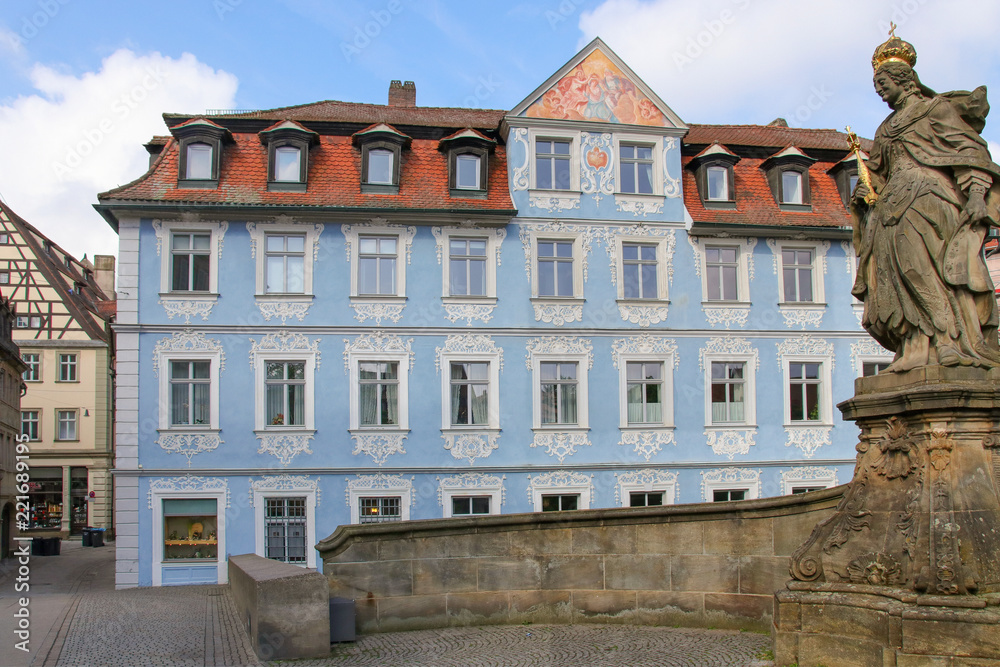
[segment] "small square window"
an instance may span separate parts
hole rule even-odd
[[[10,284],[10,273],[7,271],[0,271],[0,284]]]
[[[186,154],[186,174],[184,178],[194,180],[207,180],[212,179],[212,175],[213,149],[211,145],[203,143],[192,143],[187,145]]]
[[[790,492],[795,495],[807,493],[814,491],[822,490],[828,487],[822,486],[794,486]]]
[[[883,372],[889,367],[890,362],[863,362],[862,367],[862,377],[868,377],[873,376]]]
[[[401,510],[401,497],[397,496],[389,497],[359,497],[359,524],[401,521],[402,517]]]
[[[629,502],[629,507],[662,506],[664,493],[661,491],[655,491],[651,492],[634,492],[630,493]]]
[[[10,242],[8,233],[0,233],[0,245],[5,245],[9,243]]]

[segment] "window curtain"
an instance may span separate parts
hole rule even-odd
[[[360,387],[359,398],[360,406],[360,424],[365,425],[378,425],[378,385],[374,384],[362,384]]]
[[[465,392],[462,390],[466,389],[467,385],[452,385],[451,402],[451,423],[454,425],[467,423],[462,420],[461,414],[462,402],[462,397]]]
[[[267,410],[266,409],[267,420],[266,425],[274,425],[289,424],[289,415],[285,414],[283,396],[283,385],[277,384],[267,384],[266,398]]]
[[[488,423],[488,389],[486,385],[474,385],[471,387],[473,394],[471,404],[472,415],[471,424],[484,425]]]
[[[627,391],[627,419],[629,423],[640,423],[645,421],[643,412],[642,395],[642,384],[629,384]]]
[[[398,386],[393,384],[381,385],[382,391],[382,415],[383,419],[382,424],[389,425],[393,425],[398,424]]]
[[[199,383],[192,386],[194,402],[194,416],[195,424],[210,424],[209,411],[209,402],[210,385],[207,383]]]
[[[576,385],[561,385],[560,406],[562,415],[561,423],[574,424],[578,423],[577,414],[577,389]]]

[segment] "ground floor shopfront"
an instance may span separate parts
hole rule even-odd
[[[36,536],[57,536],[64,537],[80,535],[85,527],[97,527],[112,530],[112,486],[107,459],[90,457],[86,458],[32,459],[28,487],[29,525],[24,534]]]

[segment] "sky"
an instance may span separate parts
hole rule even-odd
[[[92,207],[98,193],[139,178],[148,168],[148,155],[141,144],[166,131],[162,113],[202,113],[210,109],[262,109],[326,100],[385,103],[390,79],[415,80],[418,105],[512,109],[598,35],[687,123],[765,124],[781,116],[794,127],[852,129],[869,138],[889,111],[872,90],[870,60],[874,48],[886,39],[890,21],[898,26],[896,34],[916,46],[920,80],[935,91],[970,90],[982,84],[1000,92],[1000,1],[982,0],[540,0],[536,2],[499,2],[491,0],[176,0],[170,3],[105,0],[5,0],[0,14],[0,197],[14,210],[74,256],[117,253],[117,236]],[[984,132],[996,160],[1000,153],[1000,119],[991,119]]]

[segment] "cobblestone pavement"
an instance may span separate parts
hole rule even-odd
[[[761,634],[716,630],[682,629],[638,626],[581,624],[577,625],[514,626],[488,626],[380,634],[361,637],[356,643],[335,646],[329,659],[312,661],[274,662],[268,664],[301,667],[332,665],[339,667],[371,666],[384,667],[684,667],[767,667],[774,663],[761,657],[770,649],[770,637]]]

